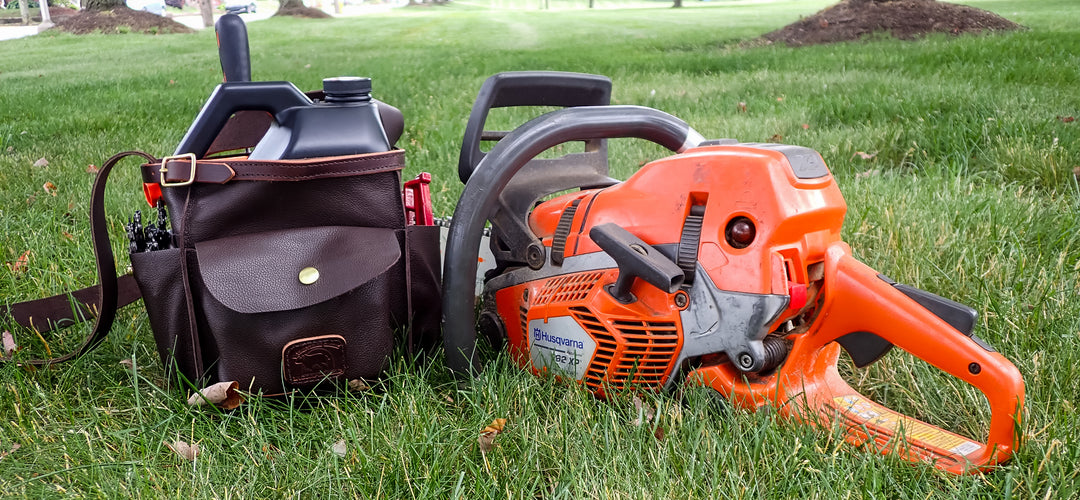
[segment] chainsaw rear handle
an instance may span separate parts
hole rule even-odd
[[[988,434],[981,446],[965,445],[953,449],[937,446],[936,456],[947,457],[938,467],[957,473],[983,469],[1006,460],[1011,456],[1017,444],[1016,433],[1024,400],[1024,382],[1017,368],[1003,356],[969,334],[958,330],[894,286],[874,270],[852,257],[846,245],[839,243],[828,248],[826,255],[824,299],[818,319],[807,335],[793,346],[785,372],[791,376],[814,370],[813,363],[828,344],[851,332],[870,332],[918,358],[976,388],[984,394],[992,412]],[[823,377],[820,384],[797,386],[806,383],[790,378],[782,383],[790,391],[796,389],[819,404],[831,405],[849,418],[855,418],[854,409],[835,404],[836,398],[862,398],[835,373]],[[907,439],[914,450],[935,448],[933,440],[924,442],[909,432]],[[922,434],[944,436],[946,432],[927,423]],[[926,460],[925,456],[907,458]]]
[[[224,14],[215,24],[215,29],[219,52],[220,62],[225,82],[248,82],[252,80],[251,71],[250,54],[246,26],[243,20],[237,14]]]
[[[479,245],[485,223],[496,207],[499,194],[519,170],[535,156],[552,147],[570,141],[615,138],[637,138],[649,140],[677,152],[681,152],[702,142],[704,138],[683,121],[671,115],[654,109],[635,106],[589,106],[563,109],[540,116],[520,126],[496,144],[480,162],[470,176],[457,205],[447,239],[444,269],[443,298],[443,328],[447,367],[459,377],[477,374],[475,304],[474,293]]]

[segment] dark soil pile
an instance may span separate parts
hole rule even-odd
[[[878,33],[890,34],[899,39],[915,39],[930,33],[947,33],[955,35],[988,31],[1000,31],[1024,29],[1019,25],[990,12],[971,7],[930,0],[845,0],[837,4],[779,30],[763,35],[760,39],[766,43],[784,43],[791,46],[798,46],[857,40]]]
[[[273,16],[285,16],[320,19],[323,18],[329,18],[333,17],[322,10],[308,7],[299,7],[297,8],[293,8],[279,9]]]
[[[176,33],[190,33],[194,30],[169,18],[142,11],[138,11],[125,7],[119,7],[108,11],[84,11],[56,20],[56,29],[76,34],[101,33],[109,34],[120,33],[140,33],[153,34]]]

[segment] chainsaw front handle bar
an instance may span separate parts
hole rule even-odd
[[[703,137],[682,120],[658,110],[636,106],[598,106],[568,108],[543,115],[518,127],[494,146],[472,172],[457,205],[447,239],[444,267],[443,298],[443,331],[447,366],[458,378],[478,374],[474,291],[479,246],[486,221],[496,208],[499,194],[519,170],[538,154],[550,148],[566,142],[594,139],[624,138],[639,138],[654,142],[676,152],[681,152],[704,141]]]

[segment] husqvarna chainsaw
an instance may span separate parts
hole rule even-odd
[[[1010,458],[1016,445],[1025,385],[1014,365],[973,334],[977,313],[969,307],[894,281],[854,259],[840,235],[846,204],[822,157],[811,149],[788,145],[739,143],[733,140],[706,141],[683,121],[655,109],[606,105],[611,83],[600,77],[573,74],[517,73],[496,75],[486,83],[469,122],[459,171],[466,184],[449,231],[444,268],[444,332],[448,366],[459,375],[475,374],[477,325],[486,337],[507,340],[510,356],[524,369],[576,381],[598,396],[617,389],[657,390],[685,382],[710,386],[738,406],[753,409],[769,406],[798,421],[842,427],[848,441],[955,473],[985,470]],[[842,348],[859,368],[885,355],[894,345],[983,392],[992,415],[985,439],[965,437],[890,410],[853,390],[841,377],[836,366]],[[604,138],[633,137],[653,141],[679,154],[648,163],[623,183],[608,178]],[[481,134],[488,108],[520,104],[575,106],[545,114],[506,134]],[[496,264],[485,276],[479,319],[475,317],[474,293],[478,248],[487,220],[492,221],[491,249]],[[534,159],[539,153],[569,141],[586,141],[585,151],[554,159]],[[482,139],[502,139],[484,156],[475,145]],[[582,188],[537,204],[539,199],[575,188]]]

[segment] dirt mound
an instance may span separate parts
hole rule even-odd
[[[295,8],[279,9],[273,16],[285,16],[320,19],[323,18],[331,18],[332,16],[321,10],[307,7]]]
[[[125,7],[120,7],[107,11],[84,11],[56,20],[56,29],[76,34],[103,33],[108,34],[136,32],[150,34],[177,33],[190,33],[194,30],[169,18],[142,11],[138,11]]]
[[[784,43],[791,46],[798,46],[857,40],[878,33],[886,33],[900,39],[915,39],[930,33],[947,33],[955,35],[988,31],[1001,31],[1023,29],[1023,27],[997,15],[980,9],[932,0],[846,0],[760,38],[766,43]]]

